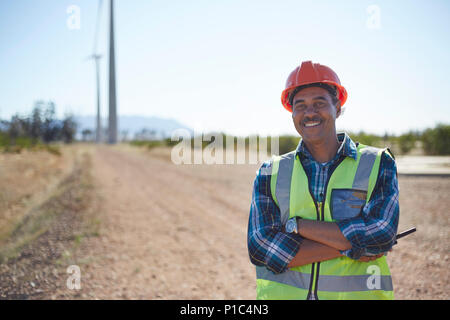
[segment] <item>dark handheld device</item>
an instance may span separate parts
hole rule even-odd
[[[396,235],[396,240],[394,244],[394,245],[397,244],[397,240],[402,238],[416,231],[416,228],[414,227],[411,228],[406,230]]]
[[[396,235],[396,240],[397,240],[410,234],[416,231],[416,228],[414,227],[412,228],[411,228]]]

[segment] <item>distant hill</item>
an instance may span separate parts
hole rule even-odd
[[[119,139],[122,140],[124,138],[128,140],[137,138],[144,139],[157,139],[170,137],[173,130],[179,129],[181,128],[193,132],[193,130],[187,126],[173,119],[169,119],[156,117],[134,116],[119,116],[118,121],[118,125]],[[94,133],[96,126],[96,116],[75,116],[74,118],[78,125],[77,132],[77,136],[81,138],[81,132],[86,129],[92,130]],[[106,128],[108,124],[106,119],[102,119],[102,127]]]

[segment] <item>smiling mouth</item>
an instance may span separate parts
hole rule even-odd
[[[322,122],[321,120],[316,120],[314,121],[310,121],[304,122],[304,127],[308,128],[313,127],[319,126]]]

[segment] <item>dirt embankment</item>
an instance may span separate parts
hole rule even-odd
[[[71,245],[59,252],[59,258],[52,260],[59,276],[53,278],[46,273],[39,277],[54,284],[39,295],[32,293],[42,286],[39,281],[29,288],[27,297],[36,298],[137,299],[255,299],[255,272],[247,257],[246,234],[253,179],[258,165],[174,165],[170,160],[170,150],[147,150],[126,146],[93,146],[90,150],[91,157],[92,189],[88,189],[91,203],[78,212],[95,211],[97,229],[94,236],[81,237],[73,251],[75,239],[70,240]],[[392,270],[396,299],[449,299],[450,283],[448,270],[449,234],[450,225],[448,215],[450,178],[401,177],[399,178],[401,214],[399,231],[414,225],[419,231],[401,240],[387,258]],[[81,272],[81,290],[71,290],[66,287],[67,265],[78,265]],[[41,249],[50,245],[46,242],[39,243],[27,251],[29,256],[39,255]],[[20,264],[19,260],[5,272],[0,264],[0,276],[10,275]],[[27,264],[28,268],[47,263],[35,261]],[[55,236],[54,247],[66,242]],[[65,226],[77,223],[63,222]]]
[[[65,148],[63,154],[60,156],[43,151],[32,152],[25,150],[19,154],[0,153],[0,248],[3,244],[3,241],[8,238],[12,228],[22,219],[24,214],[44,201],[52,193],[59,183],[73,168],[73,160],[77,152],[76,148]]]
[[[61,181],[50,186],[34,195],[35,201],[40,200],[35,206],[28,206],[16,204],[16,216],[13,223],[8,220],[2,220],[4,229],[8,231],[7,236],[2,241],[2,246],[0,250],[0,299],[32,299],[57,298],[59,292],[63,292],[59,297],[70,297],[65,281],[68,277],[66,270],[79,256],[86,257],[81,252],[81,245],[86,239],[98,234],[98,222],[93,211],[95,205],[93,188],[90,173],[91,164],[89,155],[85,153],[71,152],[70,158],[48,158],[53,160],[52,164],[68,165],[70,171],[65,174],[56,170],[50,180],[42,177],[43,172],[36,169],[43,164],[38,160],[49,157],[44,154],[30,154],[30,158],[37,157],[34,163],[30,163],[31,167],[39,178],[31,182],[29,189],[36,188],[36,184],[40,184],[41,179],[53,182],[59,177]],[[16,170],[16,180],[20,180],[20,174]]]

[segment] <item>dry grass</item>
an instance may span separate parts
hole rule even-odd
[[[13,228],[22,218],[24,213],[43,202],[56,187],[61,179],[65,176],[72,170],[74,154],[77,151],[73,148],[65,148],[61,155],[57,155],[44,151],[24,151],[19,154],[0,154],[0,246],[8,239]]]
[[[84,153],[76,155],[73,169],[41,203],[22,214],[9,229],[8,238],[4,239],[4,243],[0,250],[0,298],[22,299],[47,297],[55,292],[65,282],[60,280],[64,273],[64,268],[71,264],[85,239],[99,234],[99,221],[95,214],[92,204],[95,195],[90,174],[91,163],[89,154]]]

